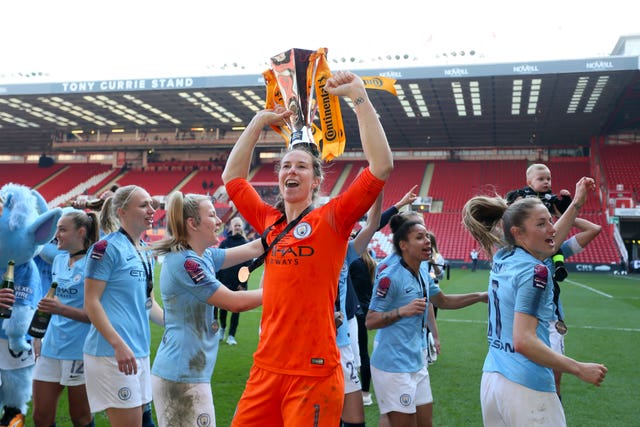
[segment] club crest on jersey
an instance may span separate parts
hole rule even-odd
[[[105,240],[100,240],[94,244],[90,257],[95,260],[101,260],[103,257],[106,251],[108,244],[109,243]]]
[[[405,393],[402,393],[399,399],[401,406],[406,407],[410,405],[412,400],[411,396],[409,394]]]
[[[210,415],[206,413],[201,413],[203,414],[198,415],[196,421],[196,425],[199,427],[207,427],[212,425],[211,419]]]
[[[298,239],[306,238],[310,235],[312,230],[311,225],[306,222],[301,222],[294,228],[293,233],[294,237]]]
[[[123,401],[126,401],[130,399],[132,395],[131,391],[128,387],[124,387],[120,389],[119,389],[117,393],[119,399]]]
[[[534,267],[533,286],[539,289],[545,289],[547,284],[549,271],[543,264],[539,264]]]
[[[386,297],[386,295],[388,291],[391,284],[391,279],[388,277],[383,277],[378,283],[376,294],[377,296],[382,298]]]
[[[200,282],[205,278],[205,274],[203,269],[199,262],[192,259],[187,259],[184,263],[184,267],[187,272],[194,283],[194,284],[198,284]]]

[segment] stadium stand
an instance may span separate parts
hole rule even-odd
[[[339,179],[342,175],[348,162],[342,161],[333,161],[327,163],[324,169],[324,179],[321,190],[321,194],[327,196],[331,194],[335,186]]]
[[[102,179],[97,180],[97,181],[92,183],[90,187],[87,188],[86,193],[88,195],[99,195],[108,188],[116,183],[118,177],[123,173],[121,169],[111,169],[109,173],[105,175]]]
[[[43,183],[50,177],[65,167],[61,164],[57,164],[51,167],[45,168],[41,168],[34,164],[11,164],[3,164],[0,170],[0,181],[3,183],[8,183],[10,182],[25,185],[30,187],[34,187]]]
[[[421,189],[425,175],[427,162],[420,160],[395,160],[395,167],[396,173],[393,173],[385,185],[383,206],[388,207],[400,200],[414,185],[419,185],[417,194],[422,194]]]
[[[601,147],[600,152],[600,157],[603,168],[605,172],[605,179],[609,190],[615,198],[622,199],[627,203],[623,205],[620,201],[616,207],[625,207],[629,208],[634,206],[634,202],[637,203],[640,195],[640,149],[635,145],[606,145]]]
[[[194,170],[182,170],[176,171],[172,170],[154,171],[152,172],[144,170],[129,170],[117,179],[117,184],[123,186],[133,184],[138,185],[146,189],[151,196],[163,196],[168,194],[175,189],[191,174],[195,174]]]
[[[199,169],[197,173],[190,178],[179,190],[185,193],[214,194],[217,189],[223,184],[221,176],[222,169],[206,170]],[[207,188],[205,190],[205,183]]]
[[[331,192],[331,196],[342,193],[343,188],[347,188],[356,177],[367,164],[367,161],[350,161],[345,167],[342,173]]]
[[[85,183],[95,176],[101,176],[102,174],[111,170],[111,166],[100,164],[70,164],[61,166],[63,167],[55,173],[57,174],[51,176],[51,179],[46,180],[33,187],[39,191],[46,200],[53,200],[62,195],[70,193],[79,184]]]
[[[467,200],[475,194],[504,194],[510,189],[523,186],[525,170],[529,163],[525,160],[484,160],[454,161],[396,160],[394,173],[386,185],[383,206],[387,207],[394,203],[415,184],[420,185],[420,195],[429,196],[442,205],[442,211],[425,213],[425,223],[439,237],[439,248],[448,261],[469,262],[469,254],[475,243],[461,225],[460,211]],[[57,164],[49,168],[39,168],[31,164],[2,164],[0,179],[31,186],[40,190],[50,200],[62,194],[68,194],[74,185],[83,184],[85,189],[80,194],[95,194],[115,183],[122,185],[134,184],[143,186],[154,196],[163,197],[173,190],[200,193],[207,191],[211,193],[222,190],[221,169],[219,165],[212,167],[209,162],[171,162],[152,163],[145,169],[123,170],[100,164]],[[619,255],[606,214],[598,198],[593,196],[583,211],[584,218],[603,226],[603,231],[584,252],[574,257],[572,261],[579,263],[617,263]],[[617,182],[637,192],[639,176],[631,166],[638,163],[638,147],[605,147],[602,151],[602,163],[607,182]],[[592,174],[588,157],[557,157],[545,162],[552,171],[554,192],[565,188],[573,192],[578,177]],[[335,195],[362,170],[366,163],[359,160],[331,161],[326,170],[323,193]],[[374,235],[370,246],[380,259],[393,251],[388,226]],[[251,174],[251,181],[259,186],[275,183],[273,162],[255,166]],[[151,241],[161,237],[165,212],[160,208],[155,216],[156,224],[148,236]],[[232,208],[222,200],[217,200],[216,205],[219,215],[225,218]],[[59,200],[57,205],[62,205],[76,195],[69,195],[68,199]],[[207,190],[203,189],[203,182],[207,182]],[[481,252],[480,259],[487,259]],[[208,188],[213,181],[213,189]]]
[[[460,212],[467,200],[474,195],[481,194],[491,195],[498,194],[504,195],[510,189],[522,187],[525,179],[525,172],[528,165],[526,161],[437,161],[427,194],[437,201],[442,201],[442,212],[424,213],[427,226],[439,237],[439,248],[446,259],[470,262],[469,255],[472,248],[477,246],[462,226]],[[583,211],[583,217],[603,227],[603,231],[584,252],[573,257],[572,261],[576,263],[587,262],[597,262],[614,263],[618,261],[619,256],[604,213],[598,208],[599,202],[594,194]],[[576,181],[582,176],[590,175],[588,158],[575,158],[570,161],[563,158],[546,162],[553,171],[554,192],[566,187],[573,193]],[[388,201],[385,193],[385,206],[388,206],[400,197],[424,172],[426,162],[397,161],[393,176],[394,185],[386,185],[395,189],[399,193]],[[372,247],[379,257],[386,256],[391,250],[389,230],[387,226],[374,236]],[[481,253],[479,259],[486,259],[485,254]],[[415,163],[421,163],[422,167],[416,167]]]
[[[252,171],[250,177],[250,181],[254,183],[258,182],[263,183],[273,183],[278,181],[275,174],[275,163],[266,163],[256,166]]]

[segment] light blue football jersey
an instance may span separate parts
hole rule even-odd
[[[535,363],[515,351],[513,340],[513,324],[516,311],[539,318],[536,335],[548,346],[549,342],[548,324],[554,318],[552,275],[546,265],[532,256],[521,248],[516,248],[512,250],[502,249],[494,255],[488,290],[489,299],[488,306],[488,352],[482,370],[486,372],[499,372],[510,380],[529,388],[540,391],[555,392],[553,371]]]
[[[209,383],[216,363],[219,343],[219,336],[212,326],[214,319],[214,307],[206,302],[223,284],[216,278],[215,272],[219,271],[224,261],[225,250],[217,248],[208,248],[201,257],[191,250],[170,253],[165,256],[160,275],[160,283],[165,319],[165,330],[152,367],[152,374],[171,381],[193,383]]]

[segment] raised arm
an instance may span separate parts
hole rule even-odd
[[[354,248],[357,254],[361,255],[366,249],[373,236],[377,230],[378,225],[380,221],[381,209],[383,194],[381,191],[368,213],[366,225],[362,229],[360,233],[354,238]]]
[[[601,233],[602,227],[599,225],[582,218],[575,218],[574,226],[581,231],[575,235],[577,241],[580,246],[584,248],[596,237]]]
[[[556,232],[555,240],[558,245],[566,239],[582,206],[586,203],[588,192],[595,190],[595,183],[593,179],[588,177],[582,177],[577,183],[575,197],[567,209],[554,225]]]
[[[222,176],[223,181],[225,184],[236,178],[246,178],[248,175],[254,148],[262,132],[266,126],[275,125],[285,125],[285,119],[291,115],[292,111],[288,111],[283,107],[279,106],[272,110],[263,110],[258,112],[252,119],[235,144],[227,160]]]
[[[416,200],[417,196],[418,185],[414,185],[408,192],[404,194],[402,198],[396,202],[393,206],[399,211],[403,207],[414,202]]]
[[[391,151],[385,134],[376,112],[368,97],[363,81],[360,77],[349,71],[337,71],[326,81],[325,90],[331,95],[349,97],[353,103],[358,122],[363,150],[369,164],[370,169],[374,176],[385,181],[390,175],[393,169],[393,160]]]
[[[405,195],[393,205],[387,209],[382,213],[378,230],[382,228],[387,225],[391,217],[399,212],[401,208],[415,201],[417,194],[415,193],[418,188],[418,185],[414,185]]]

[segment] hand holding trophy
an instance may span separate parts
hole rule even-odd
[[[266,109],[273,109],[277,106],[282,106],[291,112],[284,126],[272,125],[271,127],[282,136],[289,148],[298,143],[311,144],[321,155],[323,160],[331,160],[341,155],[345,149],[346,137],[340,107],[339,96],[350,96],[349,92],[354,89],[352,84],[358,84],[360,79],[350,72],[339,71],[332,75],[326,59],[327,49],[322,47],[316,51],[300,49],[291,49],[271,57],[271,68],[263,73],[267,87]],[[366,89],[383,90],[396,95],[394,85],[396,80],[376,75],[375,77],[361,77]],[[319,123],[314,123],[318,113]],[[329,82],[333,82],[330,87],[324,86]]]
[[[263,73],[267,87],[267,108],[271,109],[281,105],[292,113],[285,120],[285,126],[272,126],[285,140],[289,148],[299,143],[310,144],[313,152],[321,153],[323,159],[329,160],[340,155],[344,149],[346,140],[341,116],[339,98],[330,95],[324,90],[324,86],[331,75],[326,59],[326,48],[315,51],[300,49],[291,49],[271,57],[271,68]],[[320,125],[316,125],[314,121],[319,111]],[[321,101],[319,105],[317,100],[318,96]]]
[[[313,81],[317,70],[317,60],[312,60],[312,51],[297,49],[291,49],[271,58],[272,69],[282,96],[284,105],[291,113],[287,121],[291,136],[290,144],[303,143],[314,143],[313,137],[310,126],[315,115],[317,104],[314,98],[314,87],[308,80]]]

